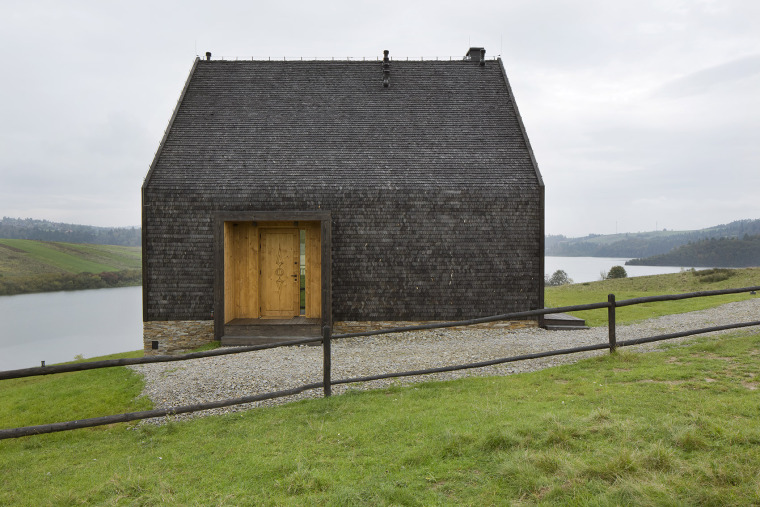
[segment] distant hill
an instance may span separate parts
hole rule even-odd
[[[625,265],[671,266],[718,267],[725,267],[738,268],[760,266],[760,235],[751,236],[745,235],[742,239],[732,238],[707,239],[677,247],[668,253],[641,259],[631,259]]]
[[[46,220],[26,219],[4,217],[0,222],[0,238],[15,239],[25,239],[43,241],[53,241],[73,243],[110,245],[131,246],[141,246],[141,229],[137,227],[100,227],[84,225],[51,222]]]
[[[27,293],[129,286],[141,285],[141,248],[124,246],[62,243],[58,242],[45,242],[21,239],[0,239],[0,295],[7,295]]]
[[[580,256],[603,257],[644,258],[665,254],[678,247],[692,243],[696,243],[708,239],[732,238],[741,239],[747,236],[753,236],[760,235],[760,219],[754,220],[749,219],[732,222],[728,224],[692,231],[658,231],[609,235],[591,235],[580,238],[568,238],[564,236],[547,236],[545,242],[545,254],[552,256]]]

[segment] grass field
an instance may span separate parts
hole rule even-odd
[[[69,504],[320,505],[453,505],[558,504],[587,505],[747,505],[760,503],[760,435],[758,394],[760,334],[740,334],[647,354],[620,353],[538,372],[504,377],[476,378],[363,392],[228,415],[155,426],[123,425],[0,441],[1,505]],[[129,411],[148,404],[138,397],[141,381],[129,371],[119,368],[0,383],[0,426]]]
[[[78,244],[12,239],[0,239],[0,273],[4,276],[24,276],[55,272],[70,273],[80,273],[85,272],[96,273],[129,269],[139,269],[141,265],[141,248],[103,245]]]
[[[96,288],[100,286],[119,286],[140,284],[141,248],[103,245],[78,244],[11,239],[0,239],[0,295],[59,290],[70,290],[82,288]],[[92,277],[82,276],[86,273],[96,274],[109,273],[119,273],[118,277],[104,277],[96,280]]]
[[[78,504],[127,505],[180,504],[221,505],[527,505],[760,505],[760,335],[756,329],[718,338],[700,338],[685,346],[667,346],[663,352],[640,354],[624,351],[534,373],[423,384],[363,392],[181,422],[168,419],[162,426],[126,424],[0,441],[0,505]],[[114,368],[0,382],[0,427],[7,428],[149,409],[151,402],[139,396],[143,381],[129,369]],[[737,271],[728,281],[697,282],[690,273],[573,285],[546,292],[566,305],[605,300],[609,291],[621,298],[648,294],[679,293],[728,286],[757,285],[758,269]],[[690,299],[671,309],[685,311],[701,308],[701,300]],[[647,311],[663,314],[662,305]]]
[[[699,276],[690,270],[679,273],[607,280],[603,281],[566,285],[558,287],[547,287],[545,291],[545,306],[549,308],[603,302],[607,301],[608,294],[615,294],[617,301],[640,297],[754,286],[760,286],[760,268],[729,269],[727,278],[719,277]],[[668,302],[660,302],[629,306],[615,310],[617,324],[624,324],[669,314],[674,314],[714,307],[725,303],[755,297],[746,293],[737,295],[717,296]],[[591,326],[607,325],[607,309],[572,312],[572,315],[585,319],[587,324]]]

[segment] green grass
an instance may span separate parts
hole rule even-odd
[[[144,398],[137,399],[142,389],[143,383],[140,377],[125,368],[108,368],[83,372],[61,374],[0,381],[0,419],[3,427],[26,426],[86,418],[145,409],[150,406],[150,401]],[[112,359],[130,357],[142,357],[142,351],[133,352],[104,356],[96,359]]]
[[[667,231],[661,230],[659,231],[654,231],[634,233],[621,233],[604,235],[600,235],[592,237],[576,238],[572,238],[573,240],[599,244],[611,244],[619,241],[623,241],[631,239],[649,240],[681,235],[691,231]]]
[[[639,297],[744,287],[760,285],[760,268],[743,268],[729,271],[733,274],[729,278],[717,277],[719,281],[711,281],[712,277],[696,276],[692,271],[685,271],[680,273],[616,279],[555,287],[547,287],[545,291],[545,306],[549,308],[603,302],[607,301],[608,294],[613,293],[618,301]],[[616,323],[625,324],[665,315],[681,313],[715,307],[733,301],[739,301],[755,297],[745,293],[736,295],[716,296],[675,301],[650,303],[620,308],[616,309]],[[607,325],[607,309],[591,310],[571,314],[584,319],[589,326]]]
[[[78,244],[10,239],[0,239],[0,295],[7,295],[62,290],[70,290],[137,285],[141,283],[141,248],[105,245]]]
[[[760,503],[760,424],[760,366],[760,334],[738,333],[730,337],[697,339],[691,346],[670,346],[662,353],[634,354],[627,350],[567,366],[506,377],[476,378],[362,392],[183,422],[169,420],[162,426],[127,424],[0,441],[0,505],[76,504],[363,505],[449,505],[560,504],[583,505],[747,505]],[[151,402],[139,396],[142,380],[125,367],[0,382],[0,428],[23,426],[149,409]],[[758,284],[759,269],[737,270],[730,279],[706,283],[690,273],[579,284],[549,290],[569,304],[605,300],[609,291],[621,298]],[[683,312],[697,309],[717,298],[683,300],[683,306],[661,306]],[[646,311],[662,315],[663,309],[654,307]]]
[[[13,239],[0,239],[0,273],[4,276],[21,276],[48,273],[81,273],[85,272],[96,273],[129,269],[137,269],[141,267],[141,247],[131,247],[66,243]]]
[[[690,346],[673,347],[661,353],[637,354],[623,352],[539,372],[504,377],[478,378],[362,392],[228,415],[155,426],[123,425],[0,441],[1,504],[111,504],[418,505],[590,504],[595,505],[744,505],[760,503],[760,433],[758,400],[760,335],[738,334],[725,339],[703,339]],[[122,381],[104,382],[105,369],[69,380],[28,379],[24,396],[29,404],[23,417],[7,410],[0,415],[0,427],[16,424],[50,404],[70,414],[91,415],[83,405],[91,388],[118,389]],[[95,404],[110,412],[133,410],[134,400],[104,396]],[[3,401],[20,386],[2,390]],[[62,419],[53,407],[45,418]],[[44,382],[35,393],[29,383]]]

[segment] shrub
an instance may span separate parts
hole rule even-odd
[[[715,268],[713,269],[698,270],[692,269],[692,274],[698,277],[701,283],[712,283],[726,280],[735,274],[735,270],[722,268]]]
[[[627,273],[624,267],[619,265],[617,266],[613,266],[609,271],[607,275],[607,279],[627,278]]]
[[[567,274],[564,270],[557,270],[550,277],[546,274],[545,281],[546,286],[559,286],[573,283],[573,281]]]
[[[58,291],[93,289],[111,287],[139,286],[142,280],[141,275],[141,270],[136,269],[96,274],[84,272],[75,274],[67,273],[47,273],[35,275],[16,277],[12,279],[6,278],[0,281],[0,295],[6,295]]]

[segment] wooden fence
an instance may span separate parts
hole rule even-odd
[[[321,342],[323,346],[323,382],[306,384],[296,388],[206,403],[122,414],[64,422],[0,430],[0,439],[12,438],[179,414],[249,403],[290,396],[309,390],[322,388],[325,396],[331,396],[331,386],[345,384],[485,367],[493,365],[574,353],[606,349],[613,353],[617,348],[712,332],[760,325],[760,320],[698,329],[620,341],[616,340],[616,308],[646,303],[749,292],[753,293],[760,290],[760,286],[637,298],[616,301],[614,294],[610,294],[605,302],[511,313],[469,320],[392,328],[373,331],[332,335],[330,327],[323,328],[323,337],[302,339],[263,345],[226,348],[174,356],[158,356],[98,361],[64,365],[57,365],[4,371],[0,371],[0,380],[78,371],[109,367],[164,362],[179,361]],[[486,361],[435,368],[342,379],[331,379],[331,344],[333,340],[355,337],[364,337],[383,334],[467,326],[491,322],[541,316],[552,313],[562,313],[607,308],[608,314],[608,342],[590,345],[515,356]]]

